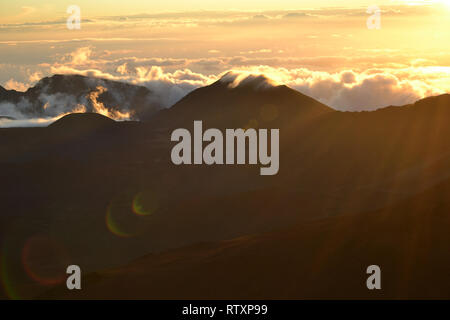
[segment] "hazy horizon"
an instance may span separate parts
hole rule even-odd
[[[98,14],[98,2],[78,1],[81,12],[81,30],[68,30],[66,25],[68,1],[48,1],[37,5],[31,1],[21,1],[1,4],[0,45],[0,84],[7,89],[25,91],[43,77],[55,74],[82,74],[143,85],[167,98],[164,104],[175,101],[196,88],[210,84],[228,70],[264,74],[276,82],[285,84],[338,110],[370,110],[390,105],[404,105],[428,96],[450,92],[450,47],[449,43],[450,1],[377,1],[376,5],[380,8],[381,29],[369,30],[365,21],[372,15],[366,12],[372,1],[347,0],[338,2],[325,0],[313,1],[279,1],[275,3],[266,1],[228,2],[226,6],[203,1],[188,2],[172,1],[157,4],[132,1],[125,4],[110,1],[102,6],[103,12]]]

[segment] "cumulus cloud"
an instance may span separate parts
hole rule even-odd
[[[90,47],[82,47],[69,54],[71,58],[70,64],[73,65],[82,65],[87,63],[92,53],[92,51]]]
[[[415,101],[421,98],[421,94],[407,82],[403,82],[391,75],[378,74],[363,79],[359,82],[354,83],[350,86],[344,83],[335,81],[331,78],[315,81],[316,82],[308,81],[293,87],[304,93],[316,97],[320,100],[341,110],[349,110],[353,111],[368,110],[373,110],[382,106],[393,105],[404,105]]]
[[[30,126],[41,126],[69,113],[88,112],[93,112],[101,114],[116,120],[125,120],[147,118],[162,108],[158,101],[158,97],[153,95],[152,92],[140,86],[134,86],[119,82],[114,82],[102,79],[73,76],[58,76],[42,79],[33,89],[23,93],[8,94],[4,96],[4,100],[0,102],[0,127],[11,127],[26,124]]]
[[[351,84],[356,82],[356,74],[352,71],[345,71],[341,73],[341,82],[345,84]]]
[[[114,60],[94,59],[95,55],[90,48],[84,47],[66,56],[65,59],[69,56],[69,61],[58,62],[49,66],[50,73],[57,74],[76,74],[91,77],[103,78],[110,80],[126,82],[147,87],[152,93],[152,102],[164,108],[168,108],[194,89],[200,87],[217,80],[217,75],[210,76],[191,71],[190,69],[177,69],[172,72],[164,71],[163,66],[178,67],[182,66],[186,63],[186,59],[140,59],[132,57]]]
[[[4,103],[0,103],[0,117],[5,117],[0,119],[1,120],[9,120],[22,119],[26,117],[21,111],[20,105],[18,104],[13,103],[9,102],[2,102]],[[11,119],[5,119],[5,118],[9,118]]]
[[[43,75],[60,74],[76,74],[95,78],[93,83],[88,84],[89,90],[80,95],[52,92],[44,89],[34,102],[22,99],[13,103],[7,102],[0,104],[0,115],[22,120],[30,118],[54,118],[62,114],[76,110],[82,106],[88,111],[102,112],[118,119],[129,118],[138,119],[139,115],[133,108],[133,97],[125,95],[97,77],[146,87],[152,93],[145,98],[143,105],[149,105],[157,109],[170,107],[187,94],[197,88],[208,85],[222,78],[232,88],[242,85],[251,84],[260,89],[275,85],[285,84],[336,109],[353,111],[370,110],[391,105],[405,105],[427,96],[450,92],[450,67],[428,66],[426,59],[412,60],[410,64],[380,64],[380,67],[362,68],[344,68],[334,71],[320,71],[307,66],[320,63],[329,64],[333,59],[353,61],[360,58],[331,57],[299,58],[278,58],[214,57],[193,59],[183,58],[139,58],[131,56],[116,57],[90,46],[84,46],[64,55],[57,62],[42,64],[40,70],[27,71],[27,81],[33,82]],[[6,83],[8,89],[26,90],[27,85],[12,79]],[[99,102],[106,108],[95,109],[94,97]],[[109,101],[99,99],[106,94],[110,97]],[[300,64],[306,67],[291,67]],[[30,123],[39,124],[44,122],[36,121]],[[9,119],[2,119],[3,124]]]
[[[351,71],[346,71],[336,74],[332,74],[322,73],[319,75],[307,71],[302,77],[294,80],[292,87],[303,93],[313,97],[326,104],[340,110],[353,111],[360,111],[364,110],[368,111],[391,105],[403,105],[411,103],[427,96],[444,93],[445,90],[439,89],[430,83],[419,81],[415,81],[408,78],[401,78],[397,76],[395,71],[379,70],[374,73],[369,71],[356,74]]]
[[[235,71],[230,71],[225,74],[221,77],[219,81],[223,82],[230,88],[234,88],[241,87],[250,86],[257,90],[261,90],[269,88],[278,85],[274,80],[269,78],[262,74],[252,74],[251,72]]]
[[[60,116],[52,118],[39,118],[23,119],[19,120],[13,119],[15,120],[9,119],[1,119],[0,117],[0,128],[13,128],[34,127],[46,127],[57,120],[64,116],[65,115],[60,115]]]
[[[5,83],[4,88],[10,90],[22,91],[26,91],[28,87],[27,84],[20,82],[17,81],[13,79],[10,79]]]

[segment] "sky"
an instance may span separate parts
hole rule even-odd
[[[225,2],[199,0],[129,1],[98,0],[94,1],[45,1],[19,0],[0,2],[0,84],[6,88],[24,91],[42,78],[54,74],[82,74],[143,85],[159,93],[163,104],[168,107],[193,89],[212,83],[228,71],[264,74],[278,83],[285,84],[337,109],[355,111],[370,110],[389,105],[403,105],[427,96],[450,92],[450,0],[423,1],[381,0],[248,1],[229,0]],[[67,9],[72,3],[80,7],[81,17],[80,29],[69,30],[67,26]]]
[[[213,10],[248,10],[252,11],[275,10],[291,10],[326,7],[336,6],[349,7],[367,6],[375,4],[380,5],[425,3],[437,3],[446,1],[438,1],[376,0],[345,0],[341,1],[335,0],[316,0],[312,1],[298,0],[248,0],[244,1],[240,0],[217,1],[203,0],[171,0],[159,1],[137,0],[120,1],[102,0],[91,1],[87,0],[68,1],[64,0],[43,1],[29,0],[21,0],[17,1],[4,1],[1,5],[1,12],[0,17],[9,23],[21,22],[38,21],[52,19],[56,15],[65,13],[64,9],[73,4],[79,5],[88,16],[135,14],[138,13],[152,13],[188,11]]]

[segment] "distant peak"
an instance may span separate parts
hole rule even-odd
[[[258,90],[261,89],[265,89],[272,88],[278,86],[277,82],[269,78],[263,74],[259,74],[243,71],[229,71],[220,78],[219,82],[222,83],[227,84],[229,88],[246,87],[251,87]]]
[[[440,105],[444,105],[449,106],[450,104],[450,94],[446,93],[446,94],[437,95],[424,98],[415,102],[415,105],[424,105],[431,104]]]
[[[71,129],[75,128],[94,129],[107,127],[114,124],[115,122],[114,120],[108,117],[95,113],[73,113],[66,115],[50,125],[49,127],[58,128]]]

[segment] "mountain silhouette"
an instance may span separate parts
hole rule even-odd
[[[115,122],[115,121],[105,116],[95,113],[72,113],[61,118],[53,123],[49,125],[49,128],[60,128],[66,130],[70,130],[82,128],[90,129],[94,130],[99,129],[105,127],[112,126]]]
[[[250,126],[278,127],[299,121],[304,121],[334,111],[329,107],[284,85],[276,86],[267,83],[263,85],[267,78],[258,78],[245,81],[234,88],[230,87],[230,83],[226,81],[227,74],[223,78],[208,86],[193,91],[170,108],[162,111],[149,121],[160,126],[167,126],[172,128],[185,126],[195,120],[202,119],[207,126],[221,128],[231,127],[242,128]]]
[[[98,78],[81,76],[82,75],[55,75],[50,77],[46,77],[37,82],[36,85],[24,92],[20,92],[13,90],[0,89],[0,105],[6,103],[15,105],[14,114],[20,114],[21,118],[42,117],[53,117],[76,110],[83,106],[87,112],[94,112],[95,108],[93,98],[98,103],[102,103],[106,110],[113,112],[131,112],[132,118],[141,119],[146,119],[162,108],[157,102],[153,93],[145,87],[121,82]],[[12,110],[3,111],[0,107],[0,116],[12,116],[9,114],[1,114]]]
[[[47,128],[0,129],[0,164],[2,168],[2,184],[0,196],[0,233],[5,247],[6,272],[14,280],[16,291],[26,297],[97,298],[271,298],[365,298],[450,297],[443,272],[450,267],[446,254],[450,240],[445,228],[448,217],[448,182],[450,178],[449,95],[426,98],[408,106],[386,108],[371,112],[338,112],[288,87],[275,85],[261,76],[238,80],[229,77],[194,91],[167,110],[163,110],[141,122],[115,122],[93,114],[66,116]],[[261,177],[257,166],[245,165],[217,166],[176,166],[169,160],[173,144],[169,138],[174,128],[192,128],[193,120],[202,120],[205,128],[280,128],[280,170],[277,176]],[[78,294],[71,294],[56,287],[54,291],[31,280],[23,268],[20,249],[36,234],[47,236],[64,249],[65,255],[56,250],[34,255],[30,263],[40,272],[39,266],[60,265],[67,257],[83,266],[87,286]],[[365,289],[365,266],[380,263],[387,277],[385,291],[372,294]],[[124,283],[125,289],[115,292],[111,289]]]

